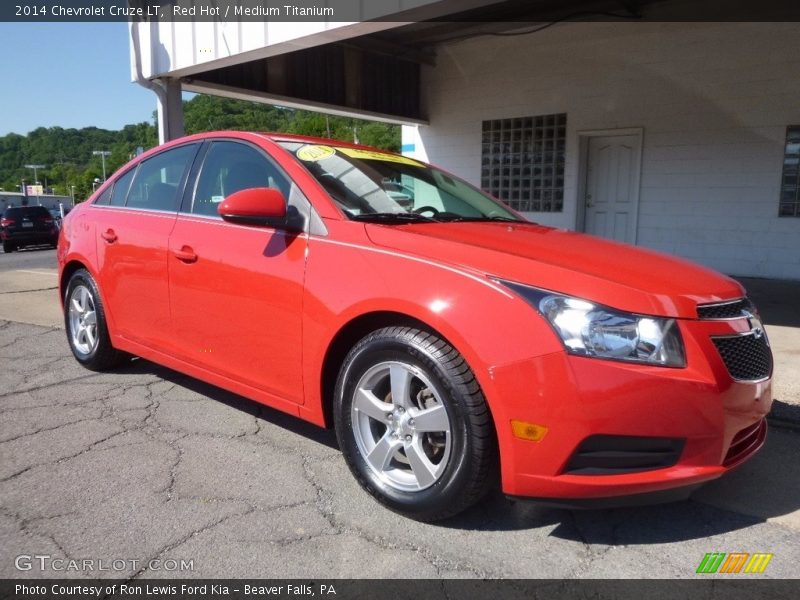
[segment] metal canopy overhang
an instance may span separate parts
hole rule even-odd
[[[182,80],[182,86],[185,90],[220,94],[243,99],[252,99],[286,106],[333,112],[344,115],[359,115],[389,121],[408,123],[424,123],[425,119],[421,111],[420,94],[420,66],[417,62],[344,43],[337,42],[258,60],[207,71]]]
[[[449,4],[450,12],[437,14],[433,19],[417,21],[422,13],[410,10],[392,15],[403,23],[362,22],[319,37],[313,41],[305,40],[303,47],[291,43],[233,56],[205,65],[195,65],[166,75],[178,80],[184,90],[293,107],[404,124],[423,124],[427,122],[421,97],[421,70],[424,65],[435,65],[436,47],[452,42],[478,36],[496,34],[537,25],[574,21],[608,20],[689,20],[692,14],[721,17],[728,16],[732,21],[747,15],[742,10],[754,10],[751,3],[733,0],[723,3],[724,10],[712,0],[506,0]]]
[[[489,2],[454,3],[447,14],[438,13],[433,20],[412,22],[420,16],[411,9],[391,16],[404,22],[388,23],[366,22],[335,35],[326,35],[322,41],[302,47],[287,44],[281,53],[278,48],[265,48],[265,52],[236,55],[205,65],[196,65],[166,74],[160,78],[179,82],[182,90],[357,117],[404,124],[426,124],[427,119],[421,97],[421,70],[424,65],[434,65],[437,46],[455,37],[463,38],[524,27],[532,22],[550,22],[584,11],[630,13],[630,5],[650,4],[648,0],[629,2],[618,0],[509,0]],[[358,28],[369,33],[357,35]]]

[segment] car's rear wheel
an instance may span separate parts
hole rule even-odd
[[[65,295],[65,323],[68,341],[73,354],[78,361],[87,368],[100,371],[116,366],[125,361],[126,355],[113,348],[108,331],[103,304],[96,284],[89,272],[84,269],[79,269],[70,276]]]
[[[494,482],[497,468],[494,428],[484,397],[472,372],[461,355],[446,342],[434,334],[410,327],[388,327],[374,332],[362,339],[348,354],[340,371],[335,392],[334,419],[339,443],[350,469],[364,489],[392,510],[422,521],[440,520],[457,514],[482,498]]]
[[[16,250],[16,245],[12,243],[8,242],[3,242],[3,251],[6,253],[10,253]]]

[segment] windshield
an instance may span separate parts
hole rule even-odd
[[[356,220],[390,222],[429,221],[436,222],[498,220],[521,221],[520,217],[492,198],[463,181],[421,162],[399,155],[356,148],[283,141],[281,145],[295,156],[314,176],[348,217]]]

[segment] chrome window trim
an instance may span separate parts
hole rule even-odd
[[[97,209],[104,210],[120,210],[134,212],[140,212],[155,213],[171,215],[177,214],[177,211],[160,209],[142,208],[125,206],[105,205],[99,205],[92,203],[90,206]]]

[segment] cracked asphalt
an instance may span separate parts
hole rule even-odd
[[[508,500],[498,493],[458,518],[436,525],[419,524],[385,510],[359,489],[340,456],[334,434],[141,359],[103,375],[86,371],[73,360],[56,318],[52,251],[29,251],[0,258],[0,577],[229,577],[318,578],[341,577],[401,578],[566,577],[692,577],[705,552],[773,552],[765,577],[796,577],[800,546],[800,434],[795,430],[772,427],[765,450],[737,471],[701,489],[690,501],[660,506],[596,511],[568,511]],[[13,563],[20,554],[46,554],[54,558],[138,561],[139,567],[116,572],[17,571]],[[145,567],[152,560],[193,560],[193,570],[176,573]],[[8,318],[9,305],[22,313],[45,302],[28,323]]]

